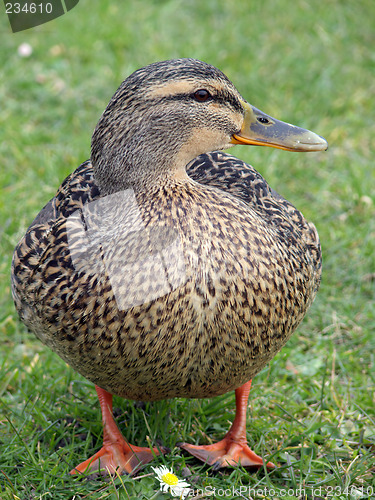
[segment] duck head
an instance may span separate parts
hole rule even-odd
[[[223,150],[238,144],[267,146],[292,151],[320,151],[328,148],[326,140],[312,132],[272,118],[246,102],[229,79],[219,70],[213,66],[195,59],[176,59],[151,64],[134,72],[120,86],[110,101],[97,125],[92,138],[92,152],[91,157],[95,178],[103,194],[109,194],[118,190],[166,182],[171,177],[186,177],[185,166],[199,154],[217,150]]]

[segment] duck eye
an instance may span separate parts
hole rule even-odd
[[[200,89],[193,93],[193,95],[194,99],[199,102],[204,102],[208,100],[211,96],[211,94],[205,89]]]

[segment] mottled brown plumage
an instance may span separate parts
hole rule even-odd
[[[314,226],[306,222],[301,213],[273,190],[252,167],[225,153],[209,151],[226,148],[239,141],[250,144],[247,113],[255,113],[255,126],[265,128],[264,137],[256,129],[254,143],[301,150],[301,142],[292,146],[274,133],[271,141],[267,135],[271,118],[246,104],[231,82],[218,69],[195,60],[176,60],[154,64],[136,72],[123,82],[106,109],[93,135],[91,160],[84,163],[63,182],[56,195],[44,208],[31,225],[15,250],[12,268],[13,297],[22,321],[44,342],[76,370],[109,393],[136,400],[153,400],[176,397],[198,398],[215,396],[236,389],[252,378],[282,348],[302,319],[315,296],[320,282],[321,260],[319,240]],[[325,144],[309,132],[303,149],[323,149]],[[202,102],[196,92],[202,89],[209,91],[209,97]],[[292,127],[292,135],[307,137],[307,132]]]

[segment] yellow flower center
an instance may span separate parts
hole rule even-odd
[[[163,482],[171,486],[174,486],[178,484],[178,480],[177,476],[169,472],[162,475],[161,478]]]

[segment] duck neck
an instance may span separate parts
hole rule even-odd
[[[162,163],[158,161],[156,166],[148,156],[145,162],[129,162],[129,160],[115,162],[105,165],[93,166],[95,180],[99,188],[102,195],[109,195],[127,189],[131,189],[135,192],[151,192],[163,186],[177,182],[184,182],[189,180],[185,169],[185,165],[175,165],[171,162]],[[126,170],[126,175],[123,174]]]
[[[115,141],[111,138],[107,141],[103,141],[99,148],[93,143],[91,160],[93,167],[95,180],[99,187],[102,195],[108,195],[122,190],[129,189],[146,191],[168,183],[176,179],[183,181],[189,179],[184,168],[193,158],[186,152],[183,145],[184,137],[165,137],[164,134],[155,133],[151,130],[147,132],[147,141],[143,140],[146,133],[136,134],[126,140],[122,141],[117,137]]]

